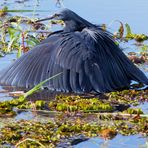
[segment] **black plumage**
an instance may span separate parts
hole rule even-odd
[[[52,90],[60,91],[65,92],[75,92],[77,93],[90,92],[94,91],[100,93],[108,92],[130,87],[131,80],[134,80],[140,83],[148,84],[148,80],[146,76],[129,60],[121,50],[112,37],[109,32],[105,31],[100,27],[90,23],[79,16],[72,11],[68,9],[64,9],[64,10],[56,14],[49,18],[44,19],[38,21],[48,20],[53,18],[62,20],[65,22],[65,26],[63,30],[55,32],[49,35],[49,37],[36,46],[17,60],[8,68],[3,72],[1,74],[0,78],[0,82],[4,84],[9,85],[21,87],[32,87],[36,85],[40,82],[50,77],[62,72],[62,74],[51,80],[43,86],[47,87]]]

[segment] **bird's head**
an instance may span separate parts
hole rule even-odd
[[[67,9],[64,9],[61,11],[52,15],[52,16],[42,19],[35,21],[38,22],[48,20],[54,19],[55,20],[60,20],[64,21],[64,22],[66,25],[64,29],[66,30],[73,31],[78,30],[82,30],[83,28],[92,26],[92,24],[87,21],[86,20],[82,18],[74,12],[66,8]]]
[[[72,11],[66,8],[67,9],[63,9],[62,11],[55,13],[49,17],[35,21],[37,22],[49,20],[53,19],[56,20],[61,20],[65,21],[73,19],[75,19],[75,18],[77,14],[76,14]]]

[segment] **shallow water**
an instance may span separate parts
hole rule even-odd
[[[92,138],[89,140],[81,143],[76,146],[73,147],[76,148],[126,148],[124,147],[133,148],[147,148],[148,144],[148,140],[145,140],[147,139],[139,136],[141,135],[127,136],[117,135],[114,139],[105,141],[105,140],[98,138]]]
[[[127,22],[135,33],[148,33],[148,21],[147,17],[148,11],[148,0],[126,0],[122,1],[116,0],[87,0],[62,0],[63,6],[73,10],[79,14],[79,15],[96,24],[100,24],[104,23],[108,25],[108,29],[112,32],[116,31],[116,28],[121,24],[112,21],[119,20],[125,23]],[[144,148],[148,147],[148,139],[143,137],[140,135],[126,136],[118,135],[110,141],[105,141],[100,138],[93,138],[87,141],[81,143],[73,147],[78,148],[99,148],[97,147],[104,148],[114,148],[118,147],[135,148],[140,147]],[[35,11],[34,13],[30,12],[31,13],[12,13],[12,15],[24,15],[30,17],[38,17],[40,18],[45,17],[60,9],[56,4],[56,0],[27,0],[21,3],[19,3],[14,0],[0,0],[0,7],[3,7],[5,5],[9,7],[9,9],[17,9],[15,8],[30,10],[43,10],[46,12],[39,12]],[[16,54],[10,54],[0,59],[0,70],[1,70],[11,64],[16,57]],[[23,119],[29,120],[33,118],[38,118],[30,112],[24,112],[20,114],[14,119],[18,120]],[[135,51],[138,47],[134,45],[131,41],[130,43],[122,44],[121,45],[126,52]],[[9,96],[9,92],[0,93],[0,101],[9,100],[13,98]],[[139,66],[144,73],[148,76],[148,63]],[[148,104],[144,103],[139,106],[145,113],[148,113]],[[0,91],[4,91],[2,87],[0,87]],[[41,119],[41,116],[38,117]]]

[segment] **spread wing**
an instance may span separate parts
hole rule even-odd
[[[2,83],[9,85],[21,87],[32,87],[42,81],[58,73],[62,72],[62,74],[56,78],[53,79],[44,85],[49,88],[59,91],[71,92],[69,91],[78,92],[82,92],[84,91],[89,92],[93,89],[93,85],[97,87],[97,91],[101,92],[104,86],[101,72],[99,67],[95,60],[94,53],[90,51],[82,40],[83,40],[83,36],[79,32],[69,33],[63,33],[59,32],[61,33],[54,34],[48,37],[47,39],[25,54],[6,69],[1,76],[0,81]]]
[[[111,37],[108,32],[106,32],[100,29],[97,30],[93,28],[85,28],[81,32],[65,33],[61,43],[58,49],[60,48],[60,50],[56,51],[57,55],[56,64],[61,68],[65,70],[61,79],[55,79],[58,81],[54,84],[59,84],[58,87],[60,88],[64,88],[64,90],[71,90],[75,92],[81,92],[83,91],[88,92],[92,91],[101,92],[108,92],[118,90],[129,87],[132,80],[146,84],[148,84],[148,80],[146,76],[128,59]],[[60,82],[64,82],[61,85]],[[59,67],[56,71],[58,72]]]
[[[132,79],[133,80],[148,85],[148,79],[141,70],[132,63],[122,51],[119,46],[117,46],[115,42],[111,36],[108,32],[101,30],[103,29],[98,28],[98,30],[92,29],[85,29],[85,31],[90,36],[94,39],[96,43],[94,46],[94,48],[90,47],[90,49],[95,49],[97,56],[97,62],[101,69],[101,70],[104,80],[106,91],[112,91],[128,87]],[[86,37],[88,43],[90,40],[88,36],[87,39]],[[89,44],[90,46],[93,44]]]
[[[58,91],[71,92],[88,92],[92,91],[101,92],[107,92],[112,91],[129,86],[131,80],[136,80],[144,83],[148,83],[146,76],[131,62],[128,59],[114,42],[111,38],[109,34],[100,30],[98,31],[92,29],[88,29],[84,28],[81,32],[61,32],[55,33],[51,35],[39,45],[25,54],[10,66],[2,75],[0,79],[2,83],[22,87],[32,87],[42,81],[54,75],[62,72],[62,74],[55,78],[45,84],[45,86],[51,89]]]
[[[1,73],[0,78],[0,82],[3,84],[21,87],[32,87],[42,81],[51,76],[51,74],[48,69],[52,66],[53,66],[52,62],[54,61],[52,57],[52,53],[55,47],[56,41],[57,43],[59,38],[60,39],[59,33],[55,34],[52,34],[49,38],[42,42],[31,50],[22,56],[6,69],[2,72]]]

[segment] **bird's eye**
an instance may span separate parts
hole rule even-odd
[[[55,14],[55,17],[59,17],[61,15],[59,14]]]

